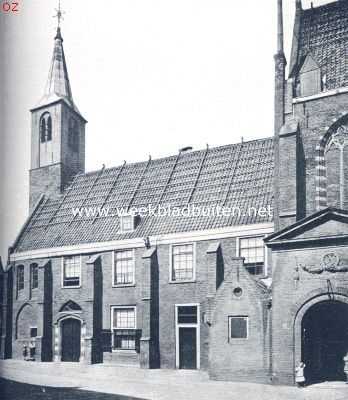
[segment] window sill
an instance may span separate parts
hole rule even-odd
[[[189,280],[175,281],[170,280],[169,283],[170,284],[182,284],[197,283],[196,279],[192,280]]]
[[[113,288],[121,288],[130,287],[134,287],[137,285],[134,283],[130,284],[120,284],[112,285]]]
[[[112,349],[112,353],[119,354],[127,354],[132,355],[139,354],[135,351],[137,350],[125,349]]]
[[[61,289],[79,289],[83,287],[80,285],[78,286],[61,286]]]

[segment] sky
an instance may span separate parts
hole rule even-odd
[[[110,1],[80,0],[61,0],[64,16],[62,31],[69,74],[74,100],[82,114],[88,121],[86,133],[86,171],[95,170],[105,165],[111,167],[122,163],[146,160],[150,154],[154,158],[176,154],[181,147],[190,146],[197,149],[221,145],[273,135],[274,55],[276,48],[276,0],[261,1],[203,0],[114,0]],[[7,13],[0,11],[0,253],[6,262],[8,246],[12,244],[28,215],[28,172],[30,164],[30,109],[35,106],[43,93],[53,49],[56,21],[53,17],[58,0],[17,0],[19,4],[17,13]],[[289,59],[295,4],[295,0],[284,0],[285,49]],[[314,7],[330,1],[314,0]],[[303,0],[304,9],[310,7],[310,1]]]

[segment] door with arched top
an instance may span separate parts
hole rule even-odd
[[[62,346],[61,361],[72,362],[79,362],[80,358],[81,350],[81,322],[74,318],[69,318],[61,321],[61,334],[62,340],[61,342]]]

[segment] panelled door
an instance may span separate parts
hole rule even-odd
[[[179,327],[179,369],[197,369],[197,328],[193,327],[194,328],[187,328]]]
[[[61,324],[62,344],[62,350],[61,361],[72,362],[79,362],[80,358],[81,348],[81,324],[79,320],[72,318],[63,320]]]

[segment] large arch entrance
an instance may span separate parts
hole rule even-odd
[[[346,380],[344,369],[345,364],[344,359],[348,351],[348,304],[333,300],[327,300],[315,304],[308,309],[302,318],[301,329],[301,348],[302,360],[306,365],[305,372],[306,382],[313,383],[323,381]]]

